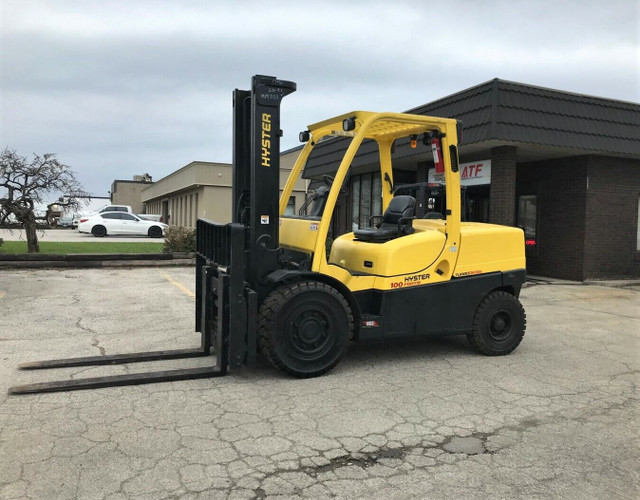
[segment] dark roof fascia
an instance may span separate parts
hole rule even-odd
[[[484,82],[462,90],[448,95],[427,103],[422,104],[404,111],[403,113],[414,114],[420,114],[421,109],[431,106],[438,103],[448,101],[455,102],[461,100],[469,95],[473,95],[479,91],[484,91],[486,88],[491,86],[497,79],[496,77],[495,79]]]
[[[567,91],[541,86],[529,84],[499,78],[495,78],[484,82],[429,102],[415,107],[404,112],[407,113],[416,113],[422,108],[448,100],[456,101],[460,98],[473,93],[484,88],[489,87],[496,90],[502,84],[517,86],[524,90],[528,90],[548,92],[560,96],[565,99],[571,99],[580,98],[588,100],[592,100],[601,101],[604,106],[613,105],[624,107],[630,106],[636,108],[640,106],[640,103],[624,100]]]
[[[506,84],[520,87],[526,90],[532,90],[552,93],[569,100],[572,99],[581,98],[587,100],[601,101],[601,104],[605,106],[611,106],[640,108],[640,103],[635,102],[592,95],[560,90],[547,87],[528,84],[514,81],[497,78],[491,81],[497,84]]]
[[[492,91],[491,117],[489,137],[488,140],[496,139],[496,127],[498,107],[499,78],[498,80],[497,78],[491,81],[492,87],[491,93]]]

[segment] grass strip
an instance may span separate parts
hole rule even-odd
[[[41,254],[54,254],[58,255],[71,254],[75,254],[102,253],[106,254],[117,253],[162,253],[163,243],[142,242],[51,242],[41,241],[39,244]],[[0,253],[5,254],[18,254],[27,253],[27,245],[25,241],[6,241],[0,247]]]

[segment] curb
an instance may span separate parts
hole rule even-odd
[[[527,276],[527,281],[523,284],[523,288],[541,285],[561,285],[584,286],[600,286],[616,288],[631,288],[640,286],[640,279],[636,278],[620,279],[590,279],[583,281],[574,281],[534,276]]]
[[[182,253],[166,254],[63,254],[59,255],[53,254],[0,254],[0,270],[5,269],[25,268],[32,269],[63,268],[86,268],[119,267],[164,266],[186,266],[195,265],[195,255],[191,253]]]

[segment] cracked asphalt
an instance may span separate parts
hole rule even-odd
[[[255,370],[244,370],[221,378],[41,395],[7,396],[8,386],[38,381],[206,365],[210,358],[91,368],[73,368],[44,372],[20,372],[15,368],[20,361],[197,346],[200,338],[193,331],[193,268],[5,270],[0,275],[0,498],[113,499],[148,498],[462,498],[640,498],[640,428],[637,384],[640,365],[640,289],[598,286],[538,284],[524,288],[521,299],[528,314],[527,335],[511,356],[492,358],[474,354],[463,338],[430,339],[355,344],[338,367],[323,377],[301,381],[282,375],[262,361]]]

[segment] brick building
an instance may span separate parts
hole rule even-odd
[[[463,142],[460,146],[461,182],[466,191],[466,220],[521,226],[525,230],[528,273],[574,280],[640,276],[640,104],[588,96],[495,79],[488,82],[413,109],[411,113],[458,118],[464,122]],[[353,173],[348,180],[348,193],[340,199],[334,215],[334,236],[366,224],[370,216],[380,212],[380,179],[377,173],[377,144],[369,142],[362,145],[353,163]],[[407,141],[397,141],[394,154],[394,185],[435,180],[430,149],[422,145],[412,149]],[[335,171],[348,140],[336,138],[318,146],[305,168],[305,177],[316,180]]]

